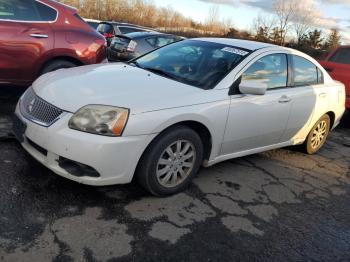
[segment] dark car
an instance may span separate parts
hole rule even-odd
[[[42,74],[53,71],[58,69],[98,63],[106,60],[106,41],[103,36],[91,28],[88,24],[84,22],[75,9],[52,0],[0,0],[0,84],[4,85],[27,86],[31,84],[36,78]]]
[[[121,35],[136,32],[154,32],[152,29],[132,24],[127,23],[111,22],[102,22],[97,26],[97,31],[103,35],[106,39],[107,41],[107,45],[109,46],[111,42],[113,37],[117,35]]]
[[[166,34],[151,32],[136,32],[123,35],[119,35],[113,38],[110,45],[107,50],[107,54],[109,61],[128,61],[138,57],[160,47],[176,42],[183,40],[184,38],[174,35]]]
[[[101,22],[102,21],[92,19],[88,19],[84,18],[84,21],[88,24],[95,30],[97,30],[98,27]]]

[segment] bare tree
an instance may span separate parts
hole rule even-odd
[[[316,15],[317,9],[314,3],[312,2],[307,2],[306,5],[303,1],[298,3],[294,3],[296,4],[296,9],[294,13],[293,20],[293,27],[295,31],[297,38],[297,44],[300,45],[303,37],[312,29],[313,25],[315,22],[317,16]]]
[[[274,9],[276,16],[278,25],[278,29],[280,36],[280,42],[279,44],[283,46],[285,43],[286,36],[288,33],[290,29],[291,23],[293,20],[296,12],[297,0],[276,0],[274,3]]]
[[[341,37],[339,30],[340,29],[333,28],[328,35],[326,40],[324,44],[324,48],[328,51],[330,51],[335,48],[339,46],[340,45]]]
[[[253,21],[251,26],[252,34],[256,36],[260,35],[263,33],[265,39],[265,36],[266,40],[270,34],[271,34],[274,27],[276,27],[276,18],[272,16],[268,16],[259,14]],[[264,39],[260,39],[258,40],[262,40]]]
[[[64,3],[73,6],[79,9],[79,13],[82,17],[86,18],[134,23],[145,26],[154,27],[164,30],[171,31],[173,30],[186,32],[191,30],[198,35],[205,33],[208,29],[212,34],[223,35],[227,34],[231,25],[231,19],[220,20],[220,11],[218,6],[213,6],[210,10],[206,23],[203,24],[195,22],[193,19],[186,17],[179,12],[170,7],[158,7],[150,0],[59,0]]]
[[[221,33],[225,35],[228,33],[233,26],[233,23],[231,18],[224,18],[221,23],[221,31],[222,31]]]
[[[205,23],[206,29],[207,31],[212,32],[216,31],[220,25],[219,26],[220,14],[220,10],[218,5],[213,5],[209,10],[208,16]]]

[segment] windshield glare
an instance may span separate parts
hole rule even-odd
[[[209,89],[213,88],[233,69],[238,65],[249,52],[239,48],[222,44],[197,40],[187,40],[169,45],[154,51],[134,61],[135,64],[144,69],[157,73],[162,73],[163,76],[171,78],[177,81],[204,89]]]

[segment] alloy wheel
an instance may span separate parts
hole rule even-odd
[[[321,120],[323,121],[320,121],[314,130],[312,134],[311,141],[311,147],[314,149],[316,149],[320,147],[323,143],[326,137],[327,131],[327,123],[325,120]]]
[[[195,147],[190,141],[184,140],[178,140],[166,148],[161,155],[159,160],[157,164],[156,174],[158,182],[163,186],[168,188],[172,188],[177,186],[181,184],[191,173],[194,167],[196,160],[196,152]]]

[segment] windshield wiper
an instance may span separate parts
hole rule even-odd
[[[159,75],[175,80],[179,81],[179,78],[170,73],[167,72],[160,69],[155,68],[141,67],[143,69]]]

